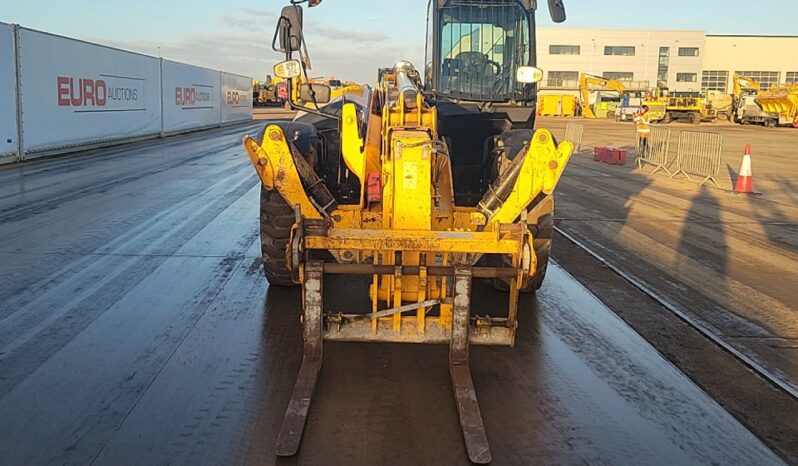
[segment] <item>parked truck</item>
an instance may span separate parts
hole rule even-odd
[[[621,104],[616,110],[615,117],[617,121],[633,121],[635,114],[639,114],[644,105],[648,107],[650,118],[653,123],[661,122],[665,118],[666,112],[666,108],[665,103],[655,100],[651,91],[626,91],[621,99]]]
[[[772,127],[778,125],[780,119],[778,113],[765,111],[757,101],[757,95],[750,94],[740,96],[736,103],[734,118],[734,122],[744,125],[761,125],[767,127]]]
[[[784,85],[774,87],[757,95],[755,101],[764,111],[778,115],[776,125],[792,126],[798,129],[798,85]]]

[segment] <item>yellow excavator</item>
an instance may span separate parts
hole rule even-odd
[[[467,455],[475,463],[490,463],[491,453],[469,367],[469,345],[515,345],[519,292],[537,290],[544,280],[552,236],[554,190],[574,148],[568,141],[557,143],[550,130],[534,128],[537,84],[544,74],[535,65],[535,0],[433,0],[428,3],[429,38],[427,64],[422,74],[406,61],[379,71],[379,82],[361,92],[346,93],[332,103],[330,86],[308,82],[308,52],[304,46],[302,1],[294,0],[282,10],[272,45],[286,60],[275,66],[275,73],[297,89],[303,103],[292,102],[301,116],[293,121],[268,122],[256,135],[244,137],[243,144],[261,180],[261,238],[265,275],[271,286],[302,285],[303,354],[301,367],[277,440],[276,455],[289,457],[298,451],[322,361],[323,341],[345,341],[446,344],[449,348],[449,369]],[[370,284],[362,288],[371,305],[366,309],[323,309],[324,277],[335,274],[365,276]],[[487,279],[509,296],[506,309],[472,309],[472,279]],[[566,19],[562,0],[549,0],[549,9],[555,23]]]
[[[732,94],[733,98],[738,99],[745,94],[757,94],[761,90],[758,82],[751,78],[744,77],[735,72],[733,75],[733,92]]]
[[[626,86],[621,82],[616,80],[604,78],[583,73],[581,73],[579,79],[579,87],[582,98],[582,113],[585,118],[594,119],[598,118],[595,109],[591,107],[589,98],[590,96],[591,86],[609,90],[617,92],[621,98],[626,90]],[[605,115],[608,117],[615,117],[614,111],[611,115]]]
[[[731,98],[733,110],[732,114],[732,118],[735,123],[745,124],[760,123],[767,126],[774,119],[775,115],[771,115],[764,111],[756,102],[756,96],[761,90],[759,83],[754,79],[742,76],[735,72],[732,79],[733,83]]]

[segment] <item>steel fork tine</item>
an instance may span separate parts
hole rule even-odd
[[[462,431],[469,459],[475,464],[487,464],[491,462],[492,458],[469,366],[469,318],[471,287],[471,273],[470,268],[462,266],[455,266],[455,272],[453,318],[449,368]]]
[[[306,423],[312,397],[320,371],[322,360],[322,301],[323,263],[314,261],[307,264],[305,268],[305,282],[303,288],[304,314],[303,337],[304,342],[302,362],[294,389],[286,411],[276,445],[276,456],[294,456],[299,448]]]

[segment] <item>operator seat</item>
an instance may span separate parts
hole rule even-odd
[[[469,87],[469,91],[483,93],[493,88],[497,78],[497,72],[495,63],[490,60],[486,54],[476,51],[459,52],[455,57],[454,61],[459,65],[458,73],[459,81]]]

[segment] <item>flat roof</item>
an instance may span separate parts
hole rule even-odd
[[[577,31],[596,31],[619,32],[685,32],[707,34],[703,29],[683,29],[661,28],[648,28],[644,29],[638,28],[612,28],[590,27],[551,26],[540,26],[536,29],[543,30],[554,30]]]
[[[707,37],[729,37],[752,38],[785,38],[798,39],[798,35],[772,35],[750,34],[706,34]]]
[[[701,33],[708,37],[722,37],[757,38],[774,38],[797,39],[798,35],[784,34],[736,34],[714,33],[709,33],[703,30],[697,29],[669,29],[651,28],[647,29],[633,28],[610,28],[578,27],[542,26],[537,29],[544,30],[586,31],[617,32],[673,32],[696,33]]]

